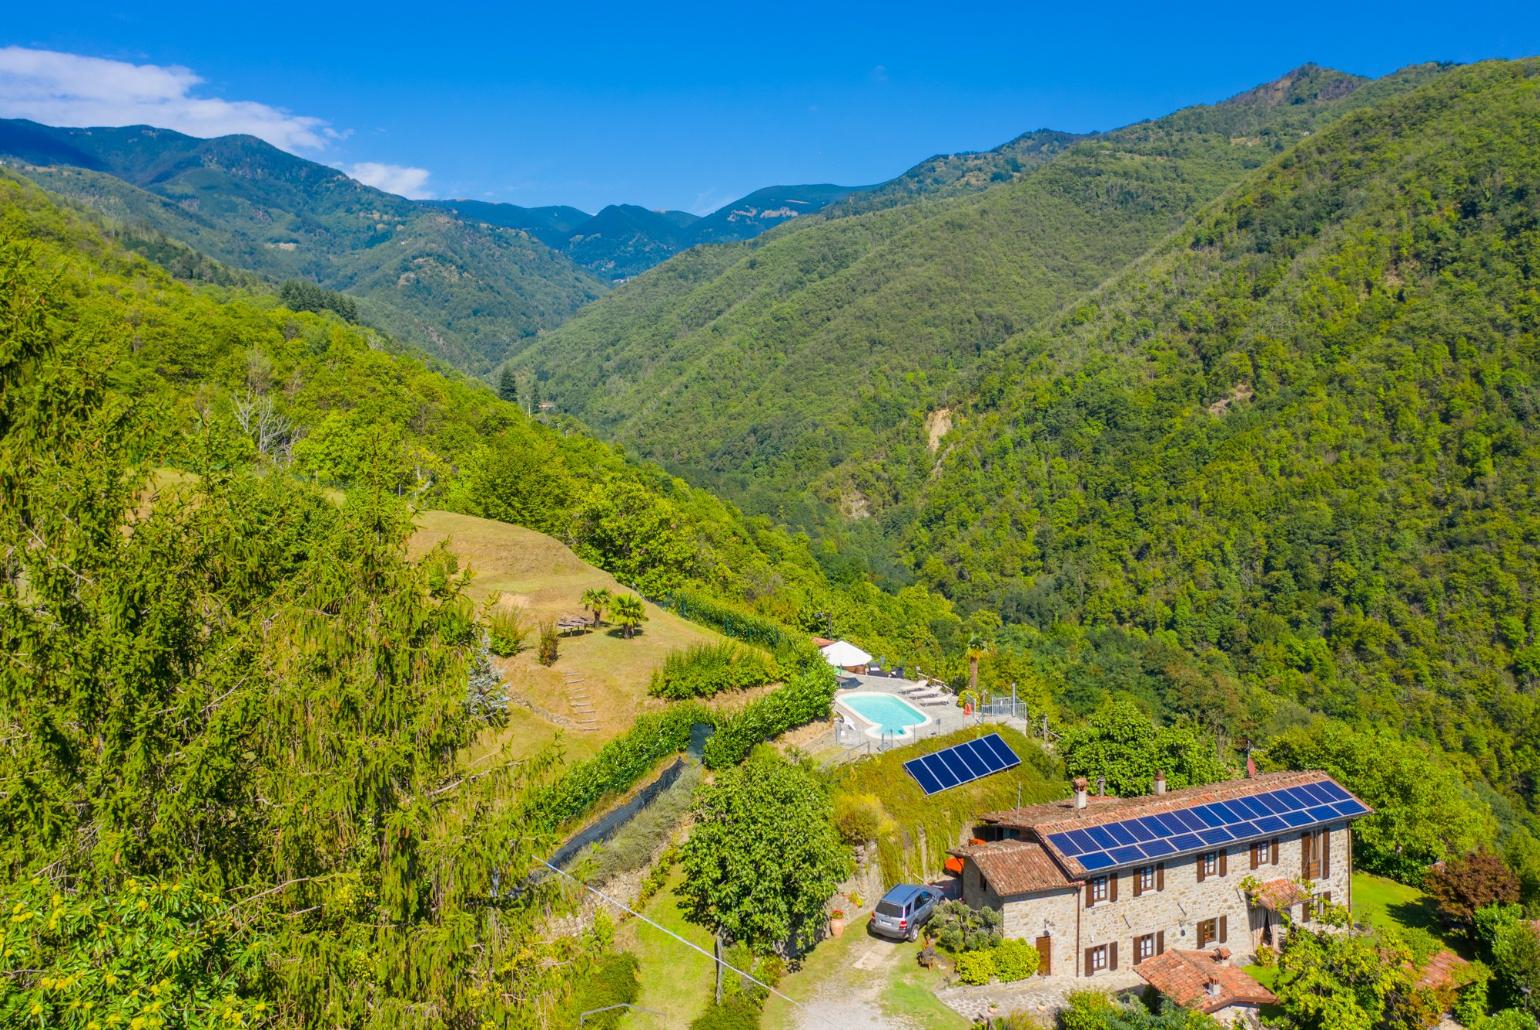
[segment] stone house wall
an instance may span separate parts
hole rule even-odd
[[[1224,917],[1224,938],[1212,943],[1228,947],[1239,964],[1250,960],[1261,941],[1266,911],[1251,908],[1239,885],[1249,875],[1261,881],[1300,878],[1304,870],[1300,832],[1280,834],[1277,865],[1266,863],[1252,871],[1248,844],[1227,848],[1224,876],[1211,874],[1198,881],[1198,855],[1181,856],[1165,861],[1163,889],[1135,894],[1135,869],[1118,871],[1116,901],[1103,899],[1087,906],[1084,883],[1072,889],[1002,897],[991,888],[971,861],[964,870],[963,898],[971,905],[987,905],[1002,910],[1005,935],[1033,941],[1049,929],[1053,938],[1053,974],[1085,976],[1085,948],[1116,944],[1118,970],[1130,970],[1137,960],[1135,937],[1163,932],[1165,949],[1197,949],[1197,922]],[[1330,893],[1332,902],[1351,906],[1351,837],[1347,824],[1330,827],[1329,876],[1314,881],[1315,894]],[[1290,914],[1300,919],[1300,905]]]

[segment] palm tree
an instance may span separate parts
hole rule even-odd
[[[623,637],[630,638],[636,629],[647,619],[646,609],[641,600],[633,595],[621,595],[614,598],[610,606],[615,622],[621,627]]]
[[[967,653],[969,664],[969,689],[977,698],[978,694],[978,672],[980,659],[987,649],[989,643],[981,634],[971,634],[967,643]]]
[[[580,599],[580,604],[593,611],[593,621],[595,626],[601,625],[603,612],[611,604],[613,597],[609,590],[605,588],[590,588],[583,593]]]

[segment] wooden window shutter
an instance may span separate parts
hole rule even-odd
[[[1218,940],[1221,944],[1227,942],[1227,915],[1220,915],[1218,922]]]
[[[1093,956],[1094,948],[1086,948],[1084,954],[1084,963],[1085,975],[1088,977],[1094,974]]]
[[[1085,889],[1085,907],[1088,908],[1092,907],[1094,903],[1094,881],[1087,879]]]
[[[1312,836],[1308,830],[1301,835],[1302,858],[1301,871],[1302,877],[1308,879],[1313,878],[1312,861]]]
[[[1118,968],[1118,946],[1116,941],[1108,945],[1108,965],[1109,971],[1116,971]]]
[[[1116,872],[1108,874],[1108,898],[1109,902],[1114,902],[1118,900],[1118,885],[1120,877]]]
[[[1250,869],[1254,870],[1258,868],[1260,864],[1260,849],[1263,845],[1259,843],[1255,842],[1251,844],[1249,851],[1249,857]]]
[[[1164,932],[1163,930],[1157,931],[1155,944],[1156,954],[1161,954],[1165,951],[1164,940]]]
[[[1322,829],[1320,836],[1320,878],[1325,879],[1330,877],[1330,829]]]
[[[1165,864],[1162,862],[1156,864],[1155,870],[1156,872],[1156,891],[1164,891],[1164,874]]]
[[[1276,866],[1279,862],[1279,840],[1275,837],[1271,842],[1271,864]]]
[[[1143,869],[1136,868],[1133,873],[1132,878],[1133,896],[1137,898],[1142,894]]]
[[[1220,849],[1218,856],[1218,874],[1221,878],[1227,875],[1227,857],[1228,849]]]
[[[1201,853],[1197,857],[1195,865],[1196,871],[1196,878],[1199,883],[1204,882],[1206,878],[1206,855]]]

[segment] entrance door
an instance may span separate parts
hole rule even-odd
[[[1038,936],[1035,941],[1035,946],[1040,958],[1038,975],[1051,975],[1052,938],[1048,936]]]

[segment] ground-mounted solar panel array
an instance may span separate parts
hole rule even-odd
[[[1010,768],[1019,765],[1020,759],[997,733],[991,734],[905,762],[903,767],[918,783],[927,796]]]
[[[1364,814],[1369,810],[1334,782],[1319,782],[1163,813],[1049,835],[1048,840],[1064,855],[1075,859],[1089,872],[1218,847],[1233,842],[1250,840]]]

